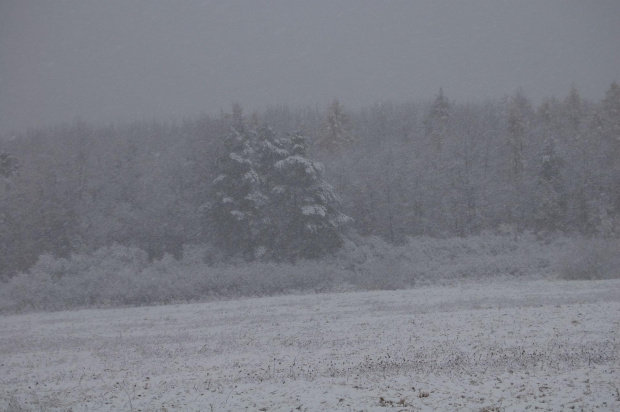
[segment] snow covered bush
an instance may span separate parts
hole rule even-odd
[[[439,239],[427,237],[409,238],[404,245],[391,245],[378,237],[360,238],[348,242],[339,254],[340,264],[349,271],[347,281],[367,289],[390,289],[463,280],[498,278],[508,278],[529,279],[553,276],[561,256],[561,252],[571,240],[566,238],[558,238],[545,244],[537,240],[535,236],[526,234],[518,237],[486,234],[464,238]]]
[[[37,262],[28,272],[19,274],[9,281],[5,288],[8,292],[7,298],[13,302],[12,306],[19,309],[49,309],[54,310],[72,307],[108,304],[122,304],[124,300],[112,298],[112,291],[122,292],[123,295],[142,293],[136,290],[135,280],[148,264],[147,254],[143,250],[117,245],[113,245],[98,250],[89,255],[72,255],[70,259],[56,258],[47,254],[41,256]]]
[[[563,255],[559,268],[559,276],[564,279],[569,280],[591,280],[620,278],[620,239],[582,239],[584,240],[574,242]]]
[[[399,289],[413,286],[420,275],[422,261],[415,261],[407,246],[402,246],[391,245],[377,235],[366,238],[357,238],[353,241],[348,241],[342,251],[338,256],[342,266],[348,270],[346,278],[346,282],[366,290]]]
[[[539,240],[533,235],[505,236],[487,233],[467,238],[438,239],[426,237],[409,238],[407,242],[398,246],[391,245],[378,237],[352,237],[344,242],[343,248],[334,256],[327,256],[320,260],[299,260],[295,263],[238,260],[233,263],[218,255],[218,249],[210,245],[187,245],[181,260],[165,254],[162,259],[149,262],[146,253],[140,249],[114,245],[88,254],[74,255],[66,259],[43,255],[31,269],[0,285],[0,311],[55,310],[82,307],[133,306],[232,298],[246,296],[263,296],[293,293],[312,293],[357,290],[399,289],[419,286],[502,279],[521,280],[561,277],[565,279],[603,279],[618,277],[620,265],[619,240],[589,240],[561,237]]]
[[[167,254],[162,259],[148,262],[146,251],[115,245],[84,255],[73,255],[68,259],[56,258],[44,254],[30,271],[17,275],[5,284],[0,285],[0,311],[57,310],[81,307],[94,307],[134,306],[247,296],[260,296],[299,292],[312,293],[332,290],[341,277],[335,266],[318,261],[300,261],[295,265],[288,263],[262,262],[227,264],[213,264],[207,261],[212,247],[195,245],[187,248],[183,259],[178,260]]]

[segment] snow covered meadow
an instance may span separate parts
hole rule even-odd
[[[405,290],[295,295],[136,308],[96,309],[0,316],[0,410],[52,410],[93,411],[117,410],[312,411],[453,410],[472,411],[573,410],[620,410],[620,279],[593,281],[534,280],[526,281],[475,281]]]

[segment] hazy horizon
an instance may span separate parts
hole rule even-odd
[[[448,97],[459,102],[503,97],[519,88],[537,104],[543,96],[565,97],[573,84],[584,98],[601,99],[612,81],[620,81],[620,27],[616,21],[620,11],[620,1],[488,2],[420,2],[318,1],[308,2],[250,1],[108,1],[60,0],[26,2],[9,0],[0,3],[0,134],[79,119],[98,124],[126,120],[158,118],[163,120],[228,110],[232,102],[239,102],[248,111],[278,104],[324,106],[336,97],[349,109],[388,100],[398,102],[433,98],[441,86]]]

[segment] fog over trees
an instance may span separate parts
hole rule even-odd
[[[371,275],[372,253],[397,254],[394,285],[411,285],[423,264],[409,261],[413,249],[432,240],[452,242],[477,238],[484,242],[552,242],[561,239],[612,240],[598,250],[613,248],[620,232],[620,95],[618,2],[604,0],[592,3],[555,1],[534,5],[518,2],[421,2],[323,1],[297,3],[194,0],[175,3],[162,0],[87,2],[79,0],[28,2],[9,0],[0,3],[0,279],[15,286],[24,279],[42,279],[54,288],[68,272],[111,280],[93,269],[132,260],[137,273],[162,263],[170,271],[181,271],[175,264],[197,267],[193,279],[206,267],[322,264],[319,275],[341,284],[349,274],[390,278],[384,274]]]
[[[376,235],[397,246],[413,236],[466,237],[488,231],[513,234],[534,233],[542,237],[560,233],[599,237],[617,237],[620,229],[620,87],[613,82],[600,102],[583,99],[575,86],[560,97],[549,97],[536,106],[520,90],[502,99],[460,103],[440,89],[433,100],[405,103],[382,102],[359,110],[349,110],[336,100],[324,108],[276,106],[246,115],[238,104],[228,112],[173,122],[132,122],[97,128],[80,121],[3,137],[1,144],[0,231],[0,268],[5,279],[31,267],[44,252],[60,258],[87,253],[115,244],[143,249],[151,260],[168,254],[180,258],[184,245],[211,244],[224,259],[294,261],[300,258],[317,258],[337,251],[345,237]]]

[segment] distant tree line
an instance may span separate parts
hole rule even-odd
[[[613,82],[601,102],[585,101],[573,87],[563,99],[547,98],[536,108],[521,91],[502,99],[473,103],[454,103],[441,90],[431,102],[383,103],[352,112],[335,101],[326,108],[276,106],[246,117],[238,104],[228,113],[174,122],[137,122],[96,128],[82,121],[0,137],[0,274],[6,278],[33,265],[43,252],[62,257],[75,253],[87,253],[115,243],[142,248],[153,259],[168,254],[179,257],[185,244],[212,244],[228,257],[285,260],[319,257],[340,247],[343,227],[360,235],[378,235],[396,245],[413,236],[464,237],[490,230],[516,234],[529,230],[542,235],[559,231],[594,236],[618,236],[620,227],[620,86]]]

